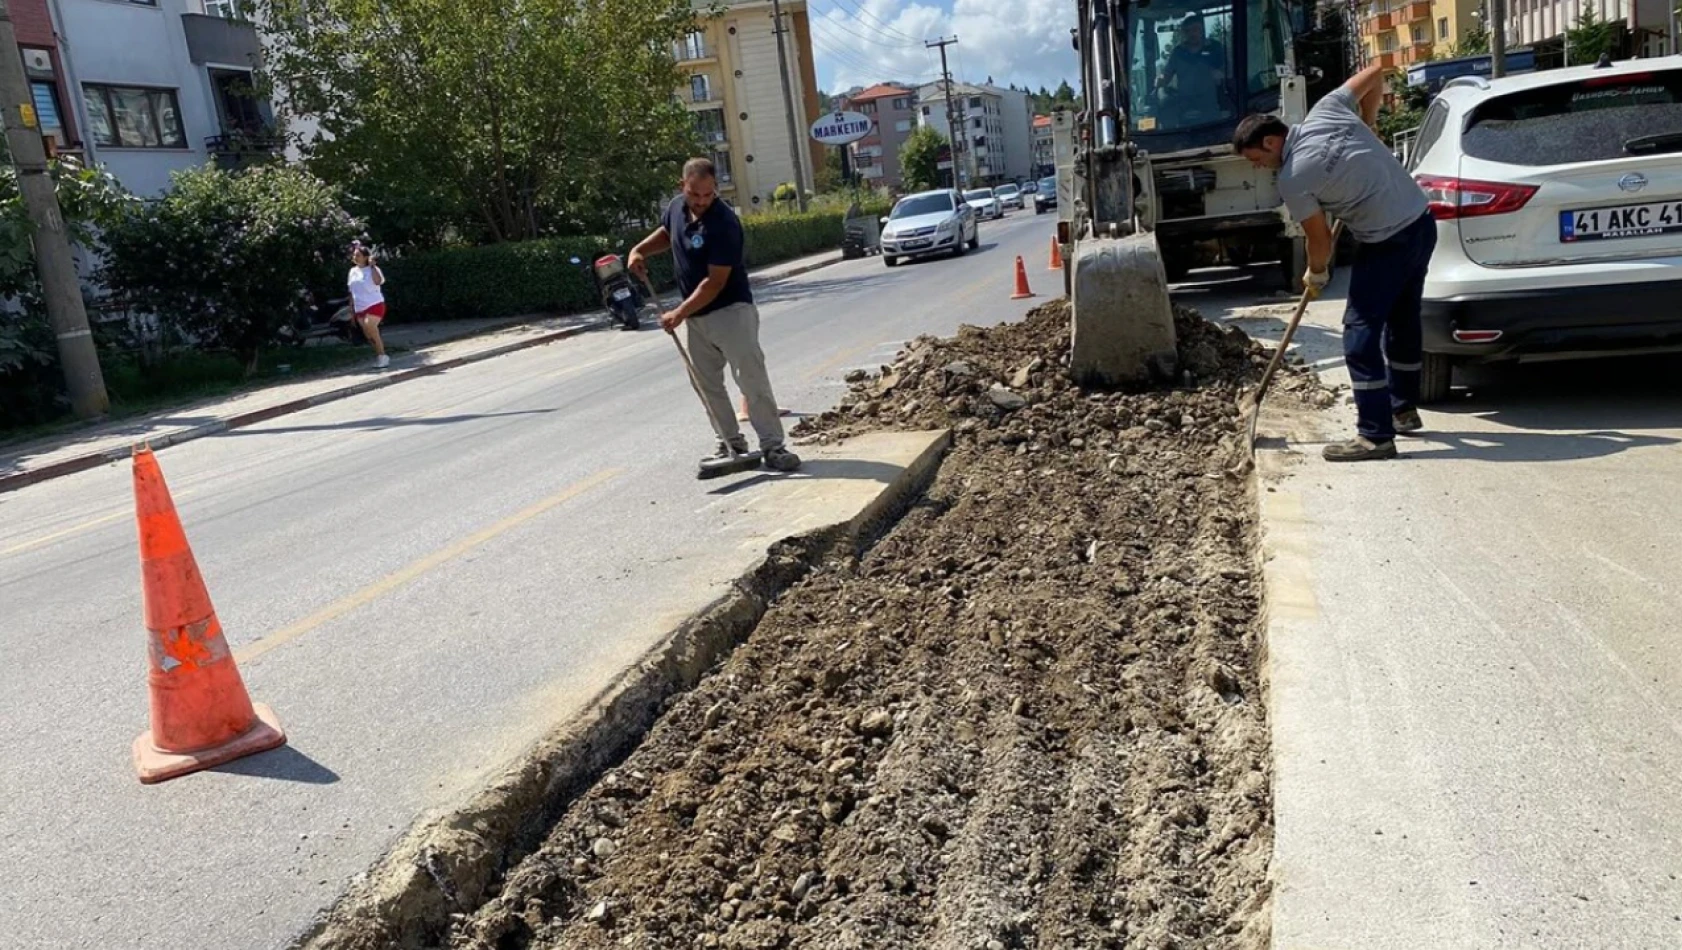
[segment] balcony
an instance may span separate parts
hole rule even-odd
[[[284,152],[285,142],[280,135],[270,132],[248,132],[236,131],[205,139],[205,148],[219,168],[230,171],[256,165],[278,161]]]
[[[1413,43],[1402,51],[1402,60],[1409,65],[1431,61],[1434,55],[1434,44],[1430,42]]]
[[[1369,17],[1362,22],[1362,33],[1367,36],[1374,36],[1388,32],[1394,29],[1396,22],[1394,13],[1384,13]]]
[[[1401,51],[1390,51],[1381,53],[1375,58],[1382,69],[1389,70],[1399,68],[1402,64]]]
[[[1401,22],[1410,23],[1430,20],[1433,15],[1433,4],[1427,0],[1416,0],[1403,8]]]
[[[184,33],[190,60],[197,65],[211,64],[254,68],[260,64],[261,44],[255,26],[250,22],[211,15],[187,13],[182,15]]]

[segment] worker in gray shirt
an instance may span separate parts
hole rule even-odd
[[[1333,245],[1330,219],[1340,220],[1357,243],[1344,319],[1344,350],[1358,413],[1357,438],[1325,448],[1328,461],[1353,461],[1394,458],[1396,435],[1416,433],[1423,427],[1417,409],[1422,361],[1421,305],[1425,276],[1438,236],[1423,192],[1372,129],[1382,95],[1384,70],[1374,63],[1320,101],[1294,129],[1272,115],[1252,115],[1241,122],[1234,135],[1233,146],[1256,166],[1277,170],[1279,189],[1288,212],[1303,226],[1307,242],[1308,270],[1303,279],[1308,292],[1317,295],[1328,281]]]

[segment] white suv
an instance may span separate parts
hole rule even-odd
[[[1682,347],[1682,55],[1548,71],[1494,80],[1462,77],[1447,84],[1427,112],[1408,163],[1438,222],[1438,242],[1425,283],[1423,402],[1445,398],[1456,362],[1614,354]]]

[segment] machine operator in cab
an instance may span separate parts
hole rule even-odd
[[[1226,77],[1226,54],[1222,45],[1207,38],[1204,20],[1200,15],[1193,14],[1186,17],[1180,26],[1180,40],[1170,52],[1165,66],[1157,81],[1158,88],[1170,92],[1181,108],[1193,112],[1212,112],[1220,110],[1220,92]]]

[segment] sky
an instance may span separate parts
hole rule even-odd
[[[1078,19],[1076,0],[808,0],[808,13],[812,26],[815,62],[820,89],[833,93],[890,80],[920,84],[937,79],[940,68],[939,51],[925,48],[924,41],[957,35],[958,43],[947,48],[949,64],[956,80],[981,83],[990,76],[996,85],[1055,89],[1065,78],[1078,90],[1078,59],[1071,46],[1069,32]]]

